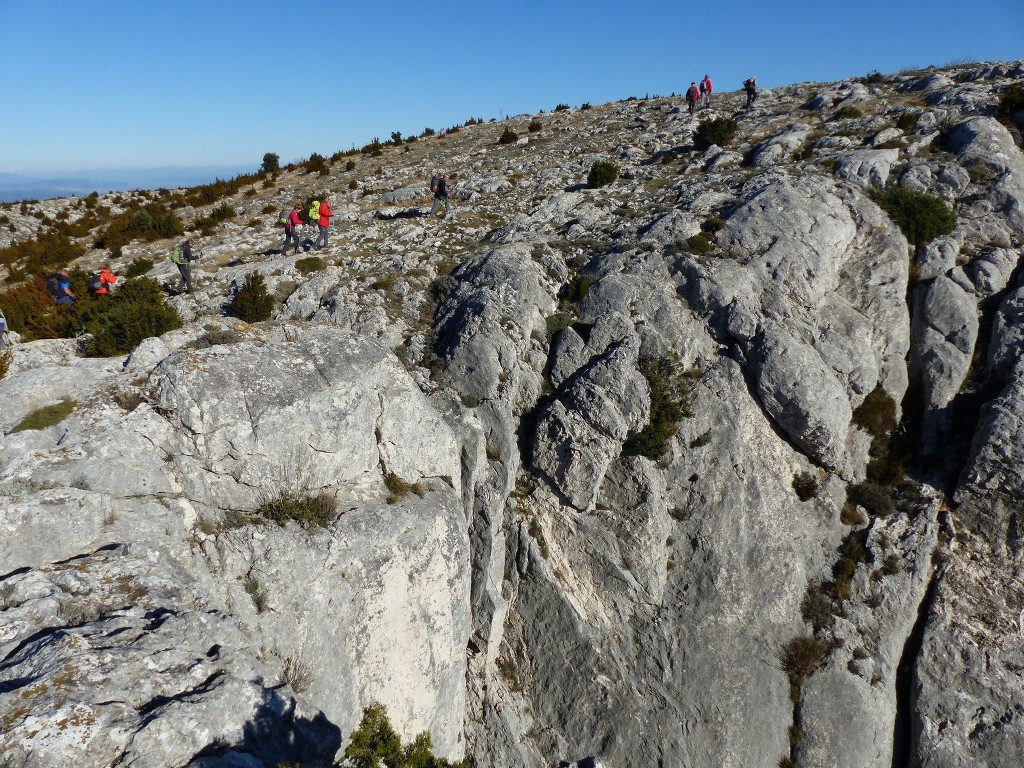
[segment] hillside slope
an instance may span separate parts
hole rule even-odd
[[[18,343],[0,387],[0,657],[0,753],[18,766],[329,766],[371,702],[382,702],[404,739],[430,729],[437,754],[498,766],[545,766],[594,754],[609,766],[765,767],[1013,766],[1024,752],[1021,509],[1024,174],[1018,121],[997,114],[1000,94],[1024,78],[1023,63],[984,64],[768,90],[746,111],[741,93],[716,94],[709,109],[690,117],[678,99],[651,98],[478,124],[331,165],[325,176],[292,169],[229,198],[237,215],[200,240],[196,294],[169,297],[185,325],[118,358],[84,359],[76,339]],[[274,211],[329,192],[337,217],[321,266],[281,253]],[[887,185],[927,194],[956,213],[953,230],[912,245],[876,193]],[[248,325],[223,313],[235,290],[255,270],[276,298],[273,320]],[[324,496],[333,504],[330,521],[274,524],[267,502]],[[170,241],[129,244],[114,264],[153,257],[152,274],[176,294]],[[82,215],[74,199],[7,211],[18,238],[44,217]],[[439,169],[453,173],[454,215],[427,219],[426,181]],[[734,117],[737,133],[725,146],[697,147],[699,121]],[[25,417],[57,401],[71,401],[70,414],[42,429],[15,430]],[[620,178],[594,190],[584,183],[595,160],[614,161]],[[93,267],[110,254],[91,252],[81,262]],[[520,141],[497,143],[508,127]]]

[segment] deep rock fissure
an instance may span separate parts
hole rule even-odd
[[[935,599],[939,578],[939,569],[934,569],[924,596],[918,607],[917,618],[904,646],[896,671],[895,685],[896,693],[896,709],[893,727],[892,756],[892,768],[911,768],[913,735],[913,715],[912,688],[916,664],[922,649],[925,628],[930,611]]]

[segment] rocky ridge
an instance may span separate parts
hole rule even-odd
[[[755,109],[742,112],[740,93],[715,94],[711,108],[691,118],[674,98],[650,98],[466,126],[313,176],[291,170],[230,200],[238,215],[202,241],[196,294],[169,298],[187,324],[117,359],[82,359],[75,339],[18,343],[0,387],[0,644],[0,751],[12,766],[262,766],[330,764],[370,703],[381,701],[405,738],[429,729],[438,754],[486,765],[545,766],[591,754],[611,765],[767,766],[1011,766],[1024,751],[1020,460],[1024,163],[1018,123],[995,119],[999,90],[1024,78],[1024,62],[903,73],[869,82],[809,83],[763,91]],[[884,515],[854,503],[878,448],[855,414],[876,389],[902,404],[903,430],[914,441],[913,486]],[[329,190],[338,217],[323,269],[306,275],[279,248],[281,237],[265,212]],[[869,193],[889,183],[942,197],[958,214],[954,231],[915,249]],[[691,405],[658,459],[630,449],[656,408],[649,361],[668,361],[685,377]],[[326,527],[262,524],[252,513],[281,495],[329,495],[335,514]],[[274,320],[250,326],[222,314],[233,289],[257,270],[278,299]],[[425,219],[425,182],[436,169],[454,172],[455,216]],[[698,120],[735,116],[740,130],[728,147],[695,147]],[[11,431],[32,411],[63,399],[78,404],[64,420],[43,430]],[[125,247],[122,262],[148,255],[156,278],[174,284],[166,242]],[[618,163],[620,180],[596,190],[581,184],[595,159]],[[44,215],[75,214],[74,199],[34,204]],[[798,674],[792,654],[799,648],[821,648]],[[17,238],[37,220],[11,210]],[[496,142],[507,126],[524,138],[507,146]],[[813,480],[813,494],[798,494],[798,478]]]

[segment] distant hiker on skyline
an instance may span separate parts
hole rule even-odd
[[[743,85],[747,96],[746,107],[748,109],[752,106],[757,97],[756,78],[752,76],[746,80]]]
[[[296,203],[290,212],[286,215],[284,224],[285,238],[284,242],[281,248],[282,255],[286,254],[290,240],[294,242],[294,254],[299,254],[300,244],[299,231],[302,226],[302,222],[300,214],[300,206]]]
[[[701,96],[701,107],[706,110],[710,105],[710,96],[712,92],[712,82],[706,73],[700,84],[699,88]]]
[[[329,227],[334,214],[330,207],[328,198],[324,197],[320,204],[318,211],[318,222],[319,233],[316,240],[313,245],[314,249],[318,249],[321,247],[328,248]],[[322,239],[322,247],[320,244]]]
[[[449,174],[442,174],[437,180],[435,185],[432,180],[431,190],[434,194],[434,200],[428,216],[433,216],[443,203],[446,218],[450,214],[451,210],[448,193],[448,189],[447,185],[449,180]]]
[[[693,114],[700,95],[699,90],[695,82],[692,82],[686,92],[685,97],[688,107],[689,114]]]
[[[75,296],[71,286],[68,269],[62,268],[45,279],[47,289],[55,298],[55,303],[58,305],[73,303]]]
[[[181,282],[188,294],[192,294],[193,290],[190,262],[196,260],[192,252],[193,240],[189,237],[180,246],[176,246],[172,252],[172,262],[176,264],[181,276]]]

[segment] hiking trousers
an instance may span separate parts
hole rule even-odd
[[[328,248],[328,236],[329,228],[328,226],[318,225],[319,232],[315,242],[314,241],[313,247],[317,249],[321,247]],[[321,244],[321,239],[322,241],[322,247]]]
[[[190,294],[193,292],[192,280],[190,266],[189,264],[183,262],[177,264],[177,266],[181,275],[182,282],[186,288],[186,292]]]
[[[439,196],[435,195],[434,201],[431,209],[428,215],[433,216],[443,203],[446,217],[450,214],[451,208],[448,196]]]
[[[290,240],[294,242],[294,253],[298,255],[300,247],[300,241],[297,228],[293,227],[285,227],[285,239],[281,249],[283,256],[287,251]]]

